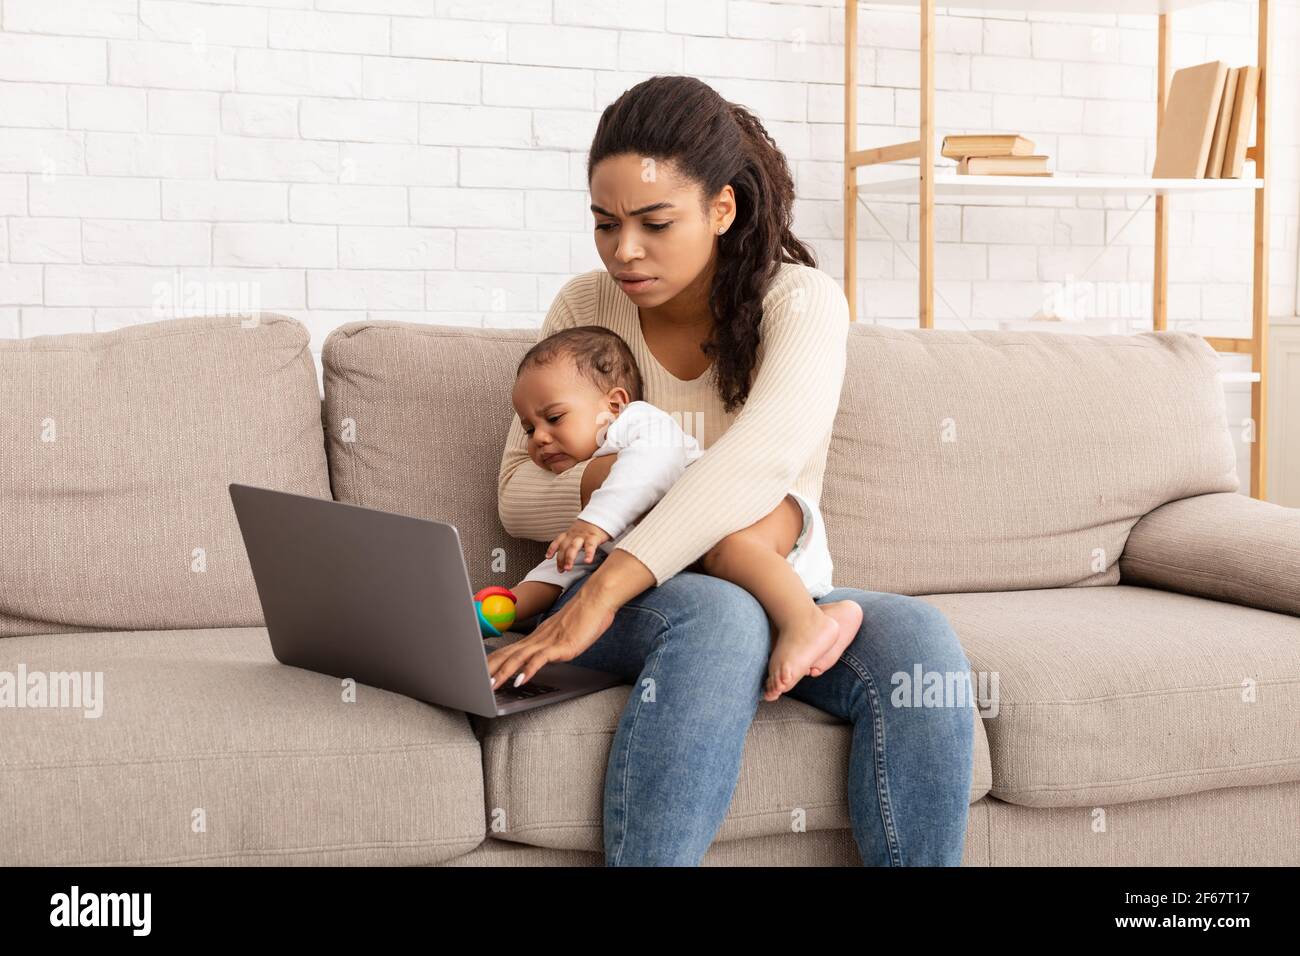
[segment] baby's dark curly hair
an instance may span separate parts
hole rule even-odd
[[[589,325],[565,329],[550,335],[536,343],[522,358],[516,370],[516,378],[529,367],[547,365],[558,359],[571,358],[580,373],[604,393],[618,386],[624,388],[632,402],[642,400],[642,380],[636,360],[625,340],[613,331],[600,326]]]

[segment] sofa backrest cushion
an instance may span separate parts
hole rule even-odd
[[[862,323],[850,329],[848,366],[821,496],[837,585],[913,594],[1113,584],[1128,530],[1147,511],[1187,495],[1236,490],[1238,483],[1215,354],[1201,338],[1180,332],[1129,336],[900,330]],[[543,557],[546,544],[512,539],[498,523],[496,483],[502,450],[513,412],[509,398],[515,366],[537,337],[535,329],[488,329],[365,320],[336,328],[326,340],[322,351],[328,452],[335,498],[363,506],[451,522],[459,528],[472,585],[514,584]]]
[[[1172,500],[1212,492],[1236,491],[1239,485],[1216,354],[1200,336],[1174,332],[1094,336],[1058,333],[900,329],[858,322],[850,330],[848,366],[820,500],[839,585],[911,594],[1003,590],[1115,584],[1120,576],[1117,563],[1132,525],[1146,513]]]
[[[333,329],[322,346],[325,428],[334,498],[365,507],[451,523],[458,529],[471,585],[475,590],[489,585],[513,586],[543,558],[547,544],[512,538],[500,525],[497,507],[497,479],[506,436],[514,414],[510,398],[517,363],[538,338],[536,329],[489,329],[376,320],[349,323]]]
[[[330,498],[318,389],[307,329],[296,320],[272,313],[251,315],[172,319],[99,333],[66,334],[0,341],[0,636],[82,631],[254,626],[265,622],[227,487],[231,481]]]

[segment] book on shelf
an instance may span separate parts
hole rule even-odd
[[[968,135],[948,135],[944,137],[941,148],[941,155],[947,158],[960,160],[969,156],[987,157],[992,156],[1023,156],[1032,154],[1034,150],[1034,143],[1025,137],[1015,134],[972,134]]]
[[[1048,155],[1002,155],[998,156],[965,156],[958,162],[957,174],[974,175],[1010,175],[1033,176],[1051,176],[1052,172],[1047,167]]]
[[[1223,61],[1215,60],[1175,71],[1171,80],[1164,113],[1159,126],[1157,151],[1152,174],[1152,178],[1202,178],[1207,167],[1220,110],[1228,67]]]
[[[1253,119],[1256,105],[1259,71],[1257,66],[1244,66],[1238,69],[1237,83],[1220,176],[1224,178],[1240,178],[1243,172],[1246,150],[1250,135],[1250,125]]]
[[[1226,74],[1218,112],[1206,167],[1203,174],[1205,178],[1219,178],[1223,165],[1228,135],[1235,99],[1239,68],[1229,67]]]

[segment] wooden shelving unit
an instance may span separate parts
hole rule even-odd
[[[1227,179],[1165,179],[1055,175],[1051,177],[960,176],[951,170],[935,167],[936,127],[934,100],[935,0],[875,0],[882,5],[906,5],[919,9],[919,124],[918,139],[859,150],[856,141],[857,99],[856,72],[858,0],[845,0],[845,238],[844,265],[851,320],[857,320],[857,205],[862,194],[916,194],[919,203],[918,312],[920,328],[934,328],[934,209],[935,196],[1085,194],[1155,196],[1153,299],[1153,330],[1166,331],[1167,317],[1169,197],[1180,193],[1249,190],[1254,192],[1252,336],[1240,338],[1206,337],[1216,352],[1251,355],[1251,413],[1252,423],[1250,495],[1262,500],[1266,493],[1266,425],[1268,305],[1268,208],[1267,204],[1269,0],[1258,0],[1257,64],[1260,73],[1255,116],[1255,144],[1247,152],[1247,159],[1253,161],[1255,178]],[[1170,14],[1179,9],[1199,5],[1206,0],[960,0],[960,7],[1092,13],[1109,12],[1157,16],[1157,142],[1172,73]],[[920,165],[888,168],[862,176],[864,169],[917,159]]]

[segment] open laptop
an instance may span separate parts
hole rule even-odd
[[[622,683],[618,676],[563,662],[546,664],[524,685],[491,688],[486,651],[473,604],[473,596],[457,528],[451,524],[405,516],[325,499],[232,483],[229,489],[257,587],[273,652],[280,662],[400,693],[417,699],[487,717],[496,717],[565,700]]]

